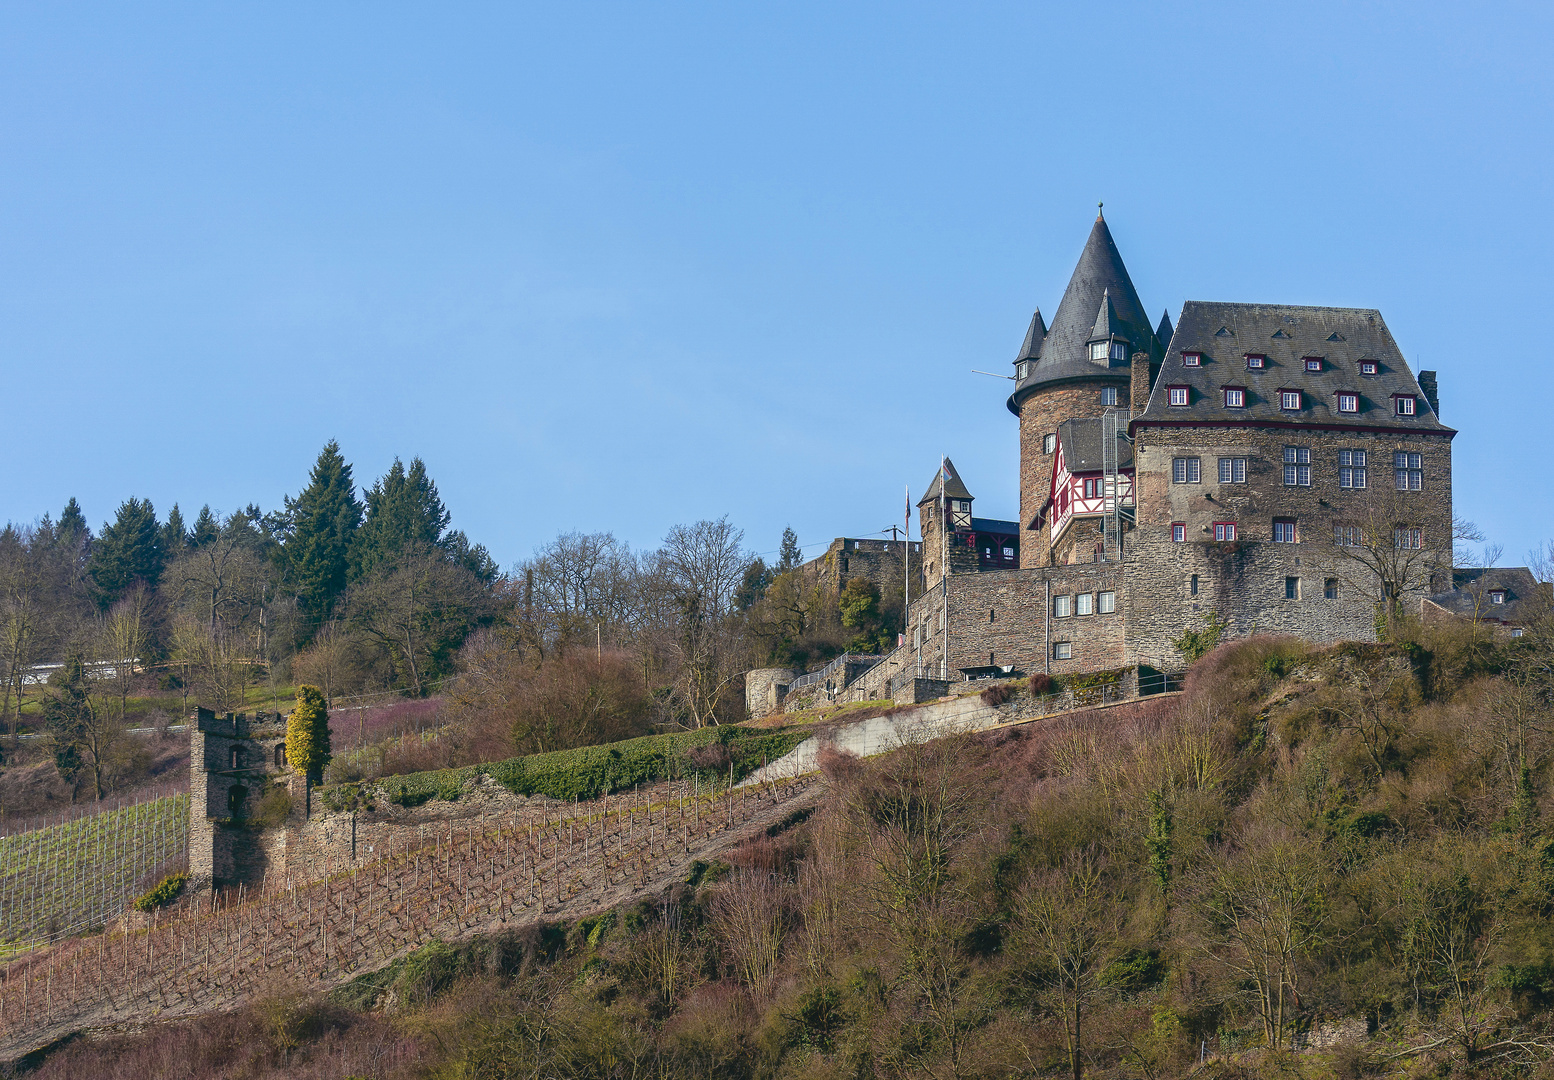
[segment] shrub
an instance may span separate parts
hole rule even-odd
[[[134,906],[137,910],[148,913],[156,909],[169,905],[181,895],[190,877],[187,873],[179,872],[164,877],[158,884],[134,901]]]
[[[1034,698],[1055,693],[1058,688],[1057,682],[1048,674],[1039,672],[1029,676],[1028,683],[1029,691]]]
[[[318,782],[330,759],[331,751],[327,710],[323,693],[316,686],[302,685],[297,688],[295,709],[287,721],[286,746],[286,761],[292,768]]]
[[[283,785],[273,784],[267,786],[264,790],[247,822],[249,827],[255,829],[265,829],[282,823],[289,815],[292,803],[288,790]]]
[[[1003,705],[1013,697],[1015,689],[1012,683],[1000,683],[982,690],[979,696],[982,703],[993,708]]]

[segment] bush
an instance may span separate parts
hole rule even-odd
[[[1056,692],[1059,684],[1047,673],[1036,673],[1029,676],[1028,683],[1029,691],[1033,697],[1045,696]]]
[[[992,707],[997,707],[1003,705],[1013,697],[1015,690],[1014,685],[1009,683],[1000,683],[982,690],[979,696],[983,704]]]
[[[297,688],[295,709],[287,721],[286,738],[286,762],[298,772],[309,776],[317,783],[329,761],[331,750],[327,711],[323,692],[316,687],[304,685]]]
[[[148,913],[156,909],[169,905],[181,895],[190,877],[187,873],[179,872],[164,877],[157,885],[135,900],[133,905],[137,910]]]
[[[601,746],[592,746],[483,764],[385,778],[374,785],[392,804],[414,807],[434,799],[456,801],[467,787],[487,775],[518,795],[543,795],[562,800],[588,799],[675,777],[700,776],[705,784],[728,780],[730,764],[736,781],[790,751],[812,734],[804,729],[768,731],[737,727],[724,727],[677,734],[645,737]],[[349,800],[369,798],[363,785],[345,785],[320,792],[330,809],[343,809]]]

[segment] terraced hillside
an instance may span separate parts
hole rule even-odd
[[[81,1028],[190,1015],[234,1007],[251,996],[284,987],[321,991],[388,964],[435,939],[449,940],[544,918],[574,918],[682,879],[695,859],[709,859],[754,830],[765,828],[812,801],[821,779],[811,776],[697,796],[687,783],[664,784],[640,793],[571,806],[535,799],[534,810],[508,823],[454,827],[423,846],[410,844],[371,863],[313,880],[280,879],[269,892],[233,898],[143,929],[76,938],[10,963],[0,984],[0,1061],[13,1059]]]

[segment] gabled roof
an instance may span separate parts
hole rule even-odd
[[[948,483],[944,485],[946,498],[970,500],[974,498],[960,479],[952,464],[947,457],[944,461],[943,471],[937,472],[934,479],[919,501],[918,506],[937,500],[940,496],[941,483],[945,472],[948,472]]]
[[[1512,623],[1530,620],[1550,599],[1550,586],[1538,581],[1527,567],[1503,567],[1499,568],[1458,568],[1453,570],[1453,591],[1429,597],[1429,602],[1451,613],[1464,617],[1477,619]],[[1491,604],[1489,594],[1494,591],[1506,592],[1503,604]]]
[[[1098,313],[1095,320],[1090,337],[1091,341],[1125,335],[1119,333],[1118,321],[1115,310],[1110,298],[1110,292],[1108,288],[1103,293]]]
[[[1038,307],[1033,315],[1032,320],[1025,339],[1015,361],[1017,364],[1024,360],[1036,359],[1039,355],[1041,346],[1047,334],[1047,328]]]
[[[1154,361],[1161,357],[1162,344],[1157,340],[1104,219],[1098,215],[1051,325],[1043,338],[1037,358],[1026,378],[1018,382],[1007,406],[1018,415],[1019,402],[1030,390],[1046,384],[1101,377],[1126,378],[1130,360],[1090,362],[1087,347],[1097,323],[1097,316],[1105,301],[1110,301],[1112,333],[1130,342],[1132,350],[1148,352]]]
[[[1274,423],[1455,433],[1440,423],[1378,311],[1369,309],[1188,301],[1184,306],[1145,410],[1133,420],[1132,427],[1162,423],[1246,425]],[[1359,392],[1360,412],[1339,414],[1335,395],[1338,390]],[[1246,388],[1244,408],[1224,409],[1221,389],[1227,385]],[[1301,390],[1303,408],[1296,413],[1280,409],[1280,390]],[[1392,399],[1404,395],[1417,397],[1415,416],[1396,416]],[[1170,406],[1167,388],[1188,386],[1189,405]],[[1308,372],[1303,361],[1308,357],[1323,357],[1322,372]],[[1248,353],[1266,356],[1263,368],[1249,369],[1245,359]],[[1360,360],[1377,361],[1378,374],[1360,375]],[[1199,353],[1200,366],[1185,367],[1182,353]]]
[[[974,517],[971,520],[971,530],[978,533],[1018,535],[1019,531],[1018,522],[999,519],[990,519]]]
[[[1059,424],[1056,434],[1061,445],[1064,466],[1071,475],[1104,471],[1103,448],[1103,422],[1101,418],[1069,419]],[[1118,468],[1133,468],[1133,447],[1126,439],[1118,438]]]

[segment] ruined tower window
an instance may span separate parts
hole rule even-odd
[[[1055,451],[1056,445],[1056,434],[1049,433],[1044,435],[1042,444],[1043,448],[1042,453],[1050,455]]]
[[[1104,387],[1101,391],[1101,406],[1115,406],[1118,402],[1117,388],[1113,387]]]
[[[1339,449],[1338,456],[1340,487],[1344,489],[1365,489],[1367,485],[1367,451],[1360,449]]]
[[[1297,543],[1297,528],[1295,519],[1274,519],[1273,524],[1273,542],[1280,543]]]
[[[1199,576],[1195,574],[1190,576],[1189,590],[1190,596],[1194,597],[1198,596],[1199,590]]]
[[[1086,592],[1075,595],[1076,600],[1075,611],[1076,616],[1088,616],[1093,614],[1093,603],[1094,599],[1093,594]]]
[[[1173,483],[1199,483],[1201,474],[1201,460],[1196,457],[1189,457],[1173,458],[1172,471]]]
[[[1053,643],[1053,659],[1058,660],[1070,660],[1072,655],[1070,642],[1065,641]]]
[[[1330,600],[1335,600],[1339,599],[1339,584],[1337,578],[1327,578],[1324,582],[1324,598]]]
[[[848,558],[844,556],[840,558],[840,571],[844,573],[848,572],[849,564]]]
[[[1069,595],[1062,595],[1053,597],[1053,616],[1056,618],[1066,618],[1070,616],[1072,609],[1071,605],[1072,599]]]
[[[235,770],[240,768],[240,751],[238,747],[232,747],[230,750],[230,761],[229,768]]]
[[[1097,612],[1101,614],[1109,614],[1115,612],[1115,606],[1116,596],[1114,591],[1100,591],[1097,596]]]
[[[1285,577],[1285,599],[1290,600],[1300,600],[1300,579],[1297,577]]]
[[[285,752],[285,745],[282,743],[276,745],[274,753],[275,764],[278,768],[286,765]]]
[[[248,793],[247,788],[242,785],[235,785],[228,789],[228,816],[234,819],[241,818]]]
[[[1185,532],[1186,526],[1184,522],[1174,522],[1171,526],[1171,538],[1173,542],[1185,542]]]

